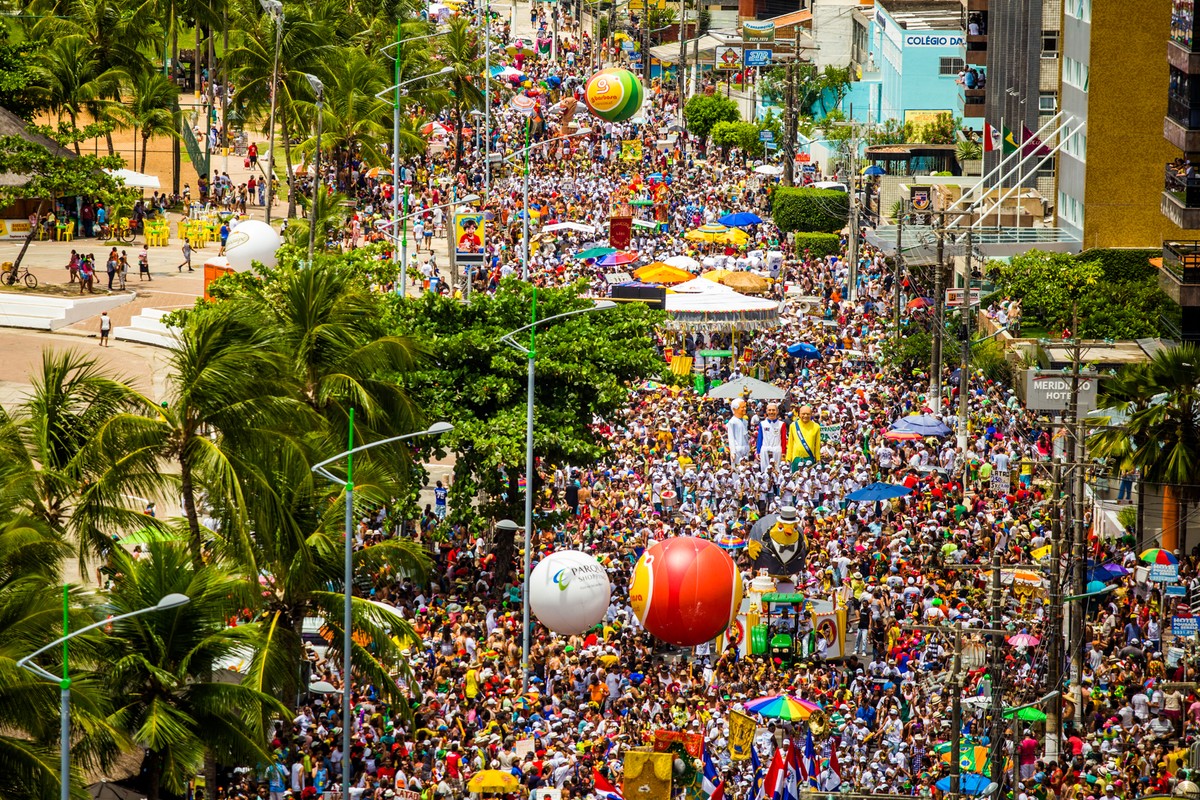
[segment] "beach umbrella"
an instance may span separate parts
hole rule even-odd
[[[731,227],[740,227],[757,224],[763,221],[758,215],[750,212],[738,212],[723,216],[718,220],[722,224]]]
[[[1026,633],[1019,633],[1008,637],[1006,641],[1011,645],[1024,648],[1037,646],[1041,640],[1037,637]]]
[[[886,171],[883,167],[876,165],[871,165],[866,167],[862,170],[861,174],[867,176],[878,176],[887,175]]]
[[[1146,550],[1140,554],[1139,558],[1143,563],[1162,565],[1178,565],[1178,559],[1175,555],[1166,550],[1158,548],[1152,548]]]
[[[1106,563],[1099,565],[1089,565],[1086,576],[1088,581],[1110,581],[1127,575],[1131,572],[1122,565],[1111,563]]]
[[[517,94],[512,98],[511,103],[512,108],[522,114],[527,116],[532,115],[538,103],[535,99],[524,94]]]
[[[597,265],[602,266],[620,266],[632,263],[638,260],[638,254],[633,252],[613,252],[602,257],[597,261]]]
[[[964,773],[959,776],[959,788],[961,793],[973,796],[981,796],[992,782],[988,777],[975,773]],[[936,787],[945,793],[950,790],[951,780],[950,776],[946,776],[936,782]]]
[[[951,433],[951,429],[939,420],[929,415],[915,415],[899,418],[893,422],[891,429],[917,433],[923,436],[943,437]]]
[[[820,359],[821,355],[819,349],[810,343],[800,342],[788,346],[787,351],[790,356],[808,360],[811,359]]]
[[[902,430],[889,430],[882,436],[886,439],[894,441],[916,441],[925,438],[920,434],[915,432]]]
[[[720,241],[722,236],[728,233],[730,229],[723,225],[716,223],[708,223],[685,233],[684,238],[690,241],[694,241],[714,243]]]
[[[443,136],[450,133],[450,128],[440,122],[432,121],[422,126],[420,129],[421,134],[425,136]]]
[[[930,299],[923,297],[918,297],[909,301],[906,306],[909,309],[916,309],[934,305]]]
[[[1046,720],[1047,716],[1043,711],[1033,707],[1027,707],[1019,710],[1015,714],[1018,719],[1029,722],[1041,722]],[[1013,711],[1006,711],[1003,716],[1010,720],[1014,715]]]
[[[468,791],[478,793],[490,792],[495,793],[507,793],[517,791],[520,786],[520,781],[511,772],[489,769],[480,771],[473,776],[468,783]]]
[[[739,245],[747,243],[750,238],[746,232],[736,228],[732,228],[712,240],[716,243]]]
[[[757,174],[771,176],[778,176],[782,174],[784,168],[774,165],[760,165],[753,170]]]
[[[581,251],[574,256],[578,260],[584,260],[600,258],[616,252],[615,248],[607,247],[594,247]]]
[[[683,255],[677,255],[663,259],[663,263],[669,266],[683,269],[693,271],[700,267],[700,262],[693,258]]]
[[[386,168],[380,167],[374,167],[366,171],[366,178],[378,180],[381,177],[387,176],[388,177],[392,176],[392,171]]]
[[[1086,592],[1090,594],[1100,592],[1107,588],[1107,584],[1105,582],[1098,580],[1088,581],[1086,588]]]
[[[745,710],[764,717],[795,721],[808,719],[812,712],[818,710],[820,706],[810,701],[785,695],[762,697],[747,701],[743,705]]]
[[[747,540],[730,533],[724,533],[717,536],[714,542],[720,547],[724,549],[731,550],[739,549],[747,545]]]
[[[633,272],[633,276],[644,282],[669,285],[681,283],[696,278],[693,274],[683,269],[660,262],[654,262],[650,264],[640,267]]]
[[[876,482],[850,493],[846,496],[847,500],[855,502],[877,502],[906,496],[913,491],[908,487],[881,482]]]

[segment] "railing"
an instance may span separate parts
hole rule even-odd
[[[1185,284],[1200,284],[1200,241],[1168,241],[1163,244],[1163,268],[1173,273],[1179,282]]]
[[[1200,129],[1200,107],[1193,106],[1187,99],[1181,97],[1169,95],[1168,102],[1168,116],[1184,127],[1190,129]]]
[[[187,153],[195,168],[198,175],[207,177],[209,173],[209,160],[207,155],[196,139],[191,127],[185,121],[182,127],[182,137]]]
[[[1175,195],[1187,208],[1200,208],[1200,171],[1196,165],[1188,164],[1169,164],[1165,167],[1164,180],[1165,189]]]

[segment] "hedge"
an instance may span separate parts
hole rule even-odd
[[[834,233],[797,233],[794,238],[795,251],[797,255],[803,255],[805,250],[809,251],[810,256],[817,258],[823,258],[833,255],[841,255],[840,236]]]
[[[1097,248],[1082,252],[1075,257],[1080,261],[1099,261],[1103,269],[1104,277],[1110,281],[1140,281],[1154,276],[1157,272],[1149,263],[1149,258],[1162,257],[1161,249],[1107,248]]]
[[[836,233],[847,225],[849,214],[849,196],[843,191],[789,187],[782,187],[774,191],[772,213],[775,224],[783,231]]]

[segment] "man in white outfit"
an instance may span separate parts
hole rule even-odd
[[[764,475],[770,472],[772,463],[777,467],[782,461],[784,424],[780,417],[778,404],[772,403],[767,406],[767,418],[760,420],[757,443],[760,465],[760,470]]]
[[[727,436],[732,464],[736,465],[748,457],[750,453],[750,448],[748,434],[748,425],[746,419],[746,401],[738,397],[730,403],[733,415],[726,424]]]

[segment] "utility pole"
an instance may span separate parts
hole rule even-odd
[[[679,0],[679,21],[678,30],[680,49],[680,54],[677,79],[679,100],[678,99],[679,115],[679,123],[682,129],[683,122],[683,108],[686,98],[686,82],[685,71],[687,59],[686,14],[686,5],[685,0]],[[684,135],[682,130],[679,133],[680,141],[684,142]]]
[[[1083,429],[1079,411],[1079,398],[1081,375],[1081,341],[1078,334],[1078,309],[1075,305],[1072,322],[1072,388],[1068,411],[1068,429],[1070,448],[1064,455],[1070,458],[1072,466],[1072,481],[1069,506],[1071,510],[1072,536],[1071,548],[1074,585],[1073,592],[1076,598],[1073,602],[1070,633],[1071,677],[1071,688],[1079,693],[1075,705],[1074,723],[1078,729],[1082,727],[1083,704],[1082,699],[1082,660],[1084,641],[1085,572],[1086,568],[1085,552],[1086,538],[1083,509],[1084,489],[1084,473],[1082,453],[1082,439]]]
[[[935,310],[933,330],[929,405],[935,415],[939,414],[941,410],[943,343],[945,323],[945,296],[944,287],[945,255],[945,210],[937,212],[939,220],[937,231],[937,263],[935,269],[935,281],[934,294]]]
[[[849,198],[849,250],[848,254],[849,266],[848,290],[847,297],[852,304],[857,301],[858,259],[859,251],[859,239],[858,196],[856,160],[858,143],[858,129],[856,124],[851,120],[851,136],[849,141],[850,151],[848,155],[850,193]]]
[[[962,711],[962,689],[963,685],[961,665],[962,639],[962,628],[955,628],[954,653],[950,680],[952,709],[951,754],[949,796],[957,799],[960,795],[961,755]]]
[[[795,130],[796,126],[795,117],[795,75],[796,61],[794,59],[785,66],[785,79],[784,137],[783,148],[784,161],[782,178],[783,186],[794,186],[795,154]]]
[[[1064,661],[1063,650],[1062,592],[1060,579],[1062,526],[1061,521],[1061,465],[1055,462],[1052,467],[1052,495],[1053,511],[1051,550],[1049,565],[1050,599],[1048,632],[1049,636],[1048,656],[1049,660],[1047,690],[1059,692],[1047,710],[1045,754],[1047,760],[1057,759],[1062,750],[1061,744],[1062,730],[1062,700],[1061,693]]]
[[[897,217],[896,244],[896,251],[893,265],[894,273],[894,307],[893,312],[894,334],[898,340],[901,335],[901,306],[902,300],[901,287],[903,267],[903,256],[902,243],[903,225],[905,214],[904,200],[902,198],[900,213]]]
[[[1001,783],[998,779],[1003,774],[1004,756],[1003,748],[1004,728],[1002,695],[1003,647],[1003,636],[998,634],[992,634],[989,656],[989,674],[991,686],[991,750],[989,760],[991,767],[991,777],[994,782]],[[990,626],[994,630],[999,630],[1002,622],[1001,557],[998,550],[993,549],[991,560]]]

